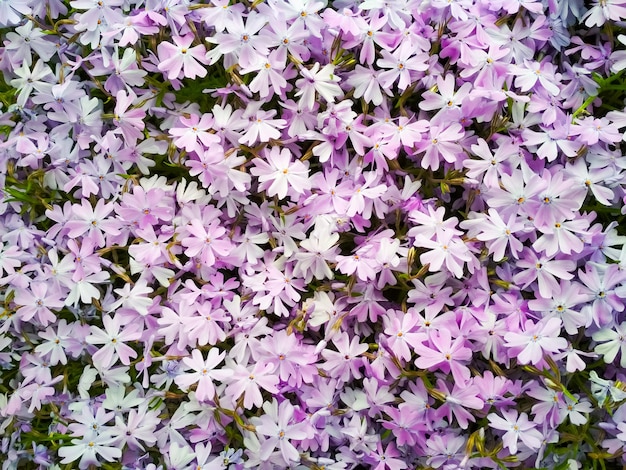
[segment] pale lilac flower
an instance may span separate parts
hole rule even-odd
[[[276,370],[276,365],[259,360],[253,365],[245,366],[241,364],[228,365],[233,373],[225,380],[228,384],[225,390],[226,395],[230,398],[234,407],[239,401],[245,409],[250,409],[254,406],[261,407],[264,401],[261,392],[261,388],[273,394],[278,394],[280,389],[276,388],[280,381],[279,377],[275,374]]]
[[[536,428],[536,424],[528,420],[527,413],[518,414],[517,410],[502,410],[502,417],[494,413],[489,414],[487,417],[492,428],[504,431],[506,431],[502,437],[503,445],[509,449],[512,454],[518,453],[518,442],[521,440],[523,444],[532,450],[537,450],[541,447],[542,439],[542,435]]]
[[[610,327],[603,328],[593,333],[592,338],[598,343],[593,350],[598,354],[602,354],[603,358],[606,363],[613,363],[618,353],[621,353],[620,363],[621,367],[626,367],[626,322],[622,322],[621,324]]]
[[[397,80],[397,86],[400,91],[406,90],[409,86],[417,77],[417,73],[426,71],[428,69],[427,54],[420,51],[416,53],[408,42],[403,42],[393,53],[383,49],[381,52],[382,58],[378,59],[377,65],[383,69],[387,69],[380,73],[379,82],[384,89],[390,89]]]
[[[271,402],[267,402],[263,405],[264,415],[250,419],[255,428],[257,433],[266,437],[261,446],[259,457],[263,460],[267,460],[274,450],[278,448],[282,457],[284,464],[289,465],[293,462],[300,462],[300,456],[298,450],[290,441],[295,440],[297,441],[312,437],[310,434],[307,423],[303,421],[298,422],[294,422],[294,414],[295,410],[292,404],[287,400],[283,401],[279,405],[275,398]]]
[[[72,210],[73,218],[65,224],[65,228],[69,230],[68,235],[72,238],[76,238],[87,234],[97,247],[105,247],[105,238],[103,232],[109,235],[120,235],[120,223],[115,219],[108,217],[114,211],[114,205],[111,203],[106,204],[104,199],[99,199],[94,209],[87,200],[83,199],[80,205],[76,204],[72,206]]]
[[[217,348],[211,348],[208,353],[206,360],[203,358],[202,354],[197,348],[192,351],[191,358],[187,357],[183,358],[183,363],[193,372],[185,372],[176,376],[175,382],[182,390],[187,391],[192,385],[196,384],[195,395],[198,401],[203,402],[213,400],[215,392],[214,380],[224,381],[233,375],[232,370],[226,369],[215,369],[225,358],[225,352],[219,353]]]
[[[84,470],[91,466],[100,466],[100,457],[109,462],[119,461],[122,456],[122,451],[115,443],[115,438],[107,434],[102,434],[92,437],[85,436],[81,439],[72,439],[71,446],[64,446],[58,449],[59,457],[62,457],[61,464],[67,464],[79,460],[78,468]]]
[[[131,324],[122,325],[119,314],[112,317],[105,315],[102,319],[104,330],[96,326],[91,326],[91,333],[86,339],[87,343],[97,345],[103,345],[91,356],[100,369],[106,369],[116,363],[118,358],[123,365],[129,365],[131,358],[137,357],[137,352],[125,343],[138,340],[141,335],[141,325]]]
[[[303,67],[299,71],[302,78],[296,81],[295,85],[298,90],[294,96],[299,97],[299,109],[308,110],[313,111],[317,92],[327,103],[333,103],[336,98],[344,95],[338,84],[341,78],[334,74],[335,67],[331,64],[327,64],[323,68],[317,61],[311,69]]]
[[[427,369],[431,370],[438,369],[446,373],[452,373],[456,384],[465,384],[470,378],[470,370],[465,364],[472,356],[472,350],[465,346],[465,339],[462,335],[457,337],[453,340],[449,330],[445,329],[440,330],[432,332],[429,336],[428,345],[420,343],[414,344],[414,350],[419,356],[415,361],[415,365],[422,369]]]
[[[260,183],[259,190],[266,190],[269,197],[276,195],[281,199],[285,198],[289,194],[302,194],[312,186],[308,177],[308,165],[298,160],[292,161],[292,156],[290,151],[285,148],[281,149],[277,146],[273,146],[270,151],[266,151],[264,156],[268,161],[258,158],[253,160],[255,167],[251,169],[251,173],[258,178]]]
[[[209,64],[206,58],[206,50],[205,46],[201,44],[192,47],[194,36],[192,33],[184,36],[173,36],[174,44],[164,41],[158,45],[158,50],[159,60],[158,69],[170,80],[180,78],[182,72],[182,77],[191,78],[207,76],[207,69],[203,65]]]
[[[530,320],[526,321],[521,332],[510,332],[505,335],[505,347],[512,348],[511,357],[515,357],[522,364],[528,364],[537,365],[543,361],[544,354],[549,353],[557,353],[567,348],[568,344],[566,339],[559,336],[561,331],[562,323],[561,319],[554,317],[534,323]]]

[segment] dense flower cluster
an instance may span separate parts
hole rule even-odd
[[[1,47],[0,184],[0,423],[2,468],[196,469],[503,468],[507,467],[590,468],[622,461],[626,446],[626,231],[619,223],[626,211],[626,180],[624,88],[626,3],[621,0],[363,0],[266,0],[234,2],[223,0],[0,0]]]

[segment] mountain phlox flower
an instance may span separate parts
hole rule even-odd
[[[446,373],[452,373],[457,384],[461,384],[466,383],[470,378],[470,369],[464,364],[471,358],[472,354],[471,349],[465,346],[465,339],[462,335],[453,340],[449,330],[441,328],[441,330],[432,332],[429,337],[428,344],[420,343],[413,345],[414,352],[419,356],[415,361],[415,365],[421,369],[433,370],[438,369]]]
[[[511,357],[516,357],[519,363],[537,365],[543,362],[544,354],[548,353],[557,353],[567,348],[568,344],[566,339],[560,336],[562,326],[562,322],[560,318],[552,317],[547,319],[543,319],[536,323],[531,320],[527,320],[520,332],[510,332],[505,335],[505,346],[510,349],[509,353]]]
[[[200,346],[204,346],[208,344],[215,345],[226,339],[226,333],[224,327],[231,319],[223,309],[212,307],[210,301],[198,304],[194,304],[198,314],[188,318],[185,322],[185,328],[191,342]]]
[[[402,470],[408,468],[408,466],[405,461],[397,457],[401,457],[402,455],[393,441],[388,443],[385,448],[379,440],[376,445],[376,450],[366,454],[363,460],[368,463],[373,470]]]
[[[258,33],[267,23],[267,16],[253,11],[246,16],[244,21],[244,16],[236,14],[228,16],[224,25],[227,32],[221,32],[206,38],[206,42],[217,45],[205,55],[209,65],[213,65],[220,57],[224,56],[224,67],[228,68],[237,63],[244,68],[249,67],[257,60],[268,56],[269,52],[266,41]]]
[[[304,280],[293,275],[293,265],[285,263],[284,258],[269,267],[266,280],[262,285],[252,287],[257,293],[253,300],[253,304],[258,304],[260,309],[265,310],[270,309],[275,314],[281,316],[289,316],[291,310],[287,307],[294,307],[296,303],[302,297],[298,291],[304,291]]]
[[[207,73],[207,69],[202,65],[207,65],[209,62],[206,57],[206,47],[202,44],[191,46],[195,38],[193,34],[188,34],[183,36],[172,36],[174,44],[164,41],[159,43],[157,50],[159,58],[158,69],[162,72],[167,79],[171,80],[183,77],[188,78],[205,77]]]
[[[276,373],[276,365],[262,360],[258,360],[252,364],[247,365],[234,363],[231,361],[227,360],[227,365],[233,373],[226,379],[227,385],[224,393],[231,401],[235,408],[240,401],[244,409],[250,409],[254,406],[259,408],[263,406],[264,400],[261,392],[261,388],[272,394],[278,394],[279,390],[277,387],[280,381],[279,377]]]
[[[81,236],[90,238],[96,246],[101,248],[105,246],[105,238],[103,232],[109,235],[119,235],[121,224],[116,220],[108,216],[114,211],[114,203],[105,203],[105,199],[99,199],[94,208],[86,199],[82,199],[80,205],[76,204],[72,205],[72,219],[65,224],[65,228],[69,230],[68,235],[71,238],[76,238]]]
[[[428,56],[425,52],[417,51],[407,42],[403,42],[392,52],[385,49],[381,50],[381,58],[377,60],[377,65],[383,69],[387,69],[379,73],[379,81],[383,89],[390,89],[397,80],[398,82],[397,86],[400,91],[406,90],[409,86],[420,74],[428,69]]]
[[[269,197],[276,195],[281,199],[284,199],[289,194],[293,195],[302,194],[307,190],[311,188],[311,183],[308,177],[309,170],[307,164],[298,160],[292,161],[292,155],[289,149],[273,146],[271,150],[264,152],[265,161],[261,158],[255,158],[252,162],[256,165],[250,170],[252,175],[258,177],[260,183],[259,190],[266,190]]]
[[[491,427],[494,429],[505,431],[502,437],[502,441],[505,447],[508,448],[513,455],[518,452],[519,440],[531,450],[537,450],[541,447],[542,439],[542,435],[536,428],[537,425],[529,420],[527,414],[523,412],[520,414],[514,409],[502,410],[502,417],[493,412],[487,416]]]
[[[536,299],[529,300],[528,307],[534,311],[542,312],[543,318],[556,317],[562,320],[563,326],[568,334],[573,335],[577,334],[579,328],[587,325],[588,320],[587,316],[575,307],[582,305],[589,301],[591,298],[590,294],[584,292],[584,288],[580,283],[561,280],[557,289],[552,289],[552,296],[549,298],[544,298],[538,295]]]
[[[463,436],[459,436],[453,433],[440,435],[435,433],[427,442],[430,457],[428,458],[427,463],[434,468],[438,468],[443,465],[452,465],[459,464],[461,467],[469,457],[465,450],[466,440]]]
[[[440,418],[445,417],[448,423],[452,424],[452,418],[454,417],[462,429],[467,429],[470,421],[474,422],[476,418],[467,409],[482,410],[485,404],[480,396],[480,392],[477,386],[473,384],[473,378],[466,382],[455,382],[450,391],[448,383],[441,379],[437,379],[437,391],[445,397],[445,401],[438,409],[434,411],[434,416]]]
[[[193,350],[191,356],[183,358],[183,362],[191,371],[177,375],[174,381],[182,390],[187,391],[192,385],[196,384],[195,395],[199,402],[203,402],[213,400],[215,393],[214,380],[223,382],[234,374],[231,369],[218,369],[217,367],[225,358],[225,351],[219,353],[218,348],[211,348],[208,353],[206,360],[198,349]]]
[[[540,63],[532,60],[524,59],[523,66],[513,65],[511,73],[516,75],[514,84],[523,92],[529,91],[535,87],[537,83],[552,95],[558,95],[560,91],[559,85],[561,78],[561,74],[557,73],[556,68],[551,62],[546,59]]]
[[[268,142],[273,139],[279,139],[281,135],[280,129],[287,127],[287,121],[283,119],[272,119],[278,112],[274,109],[267,111],[261,109],[263,102],[259,101],[249,103],[241,117],[247,121],[245,132],[240,136],[238,143],[246,145],[252,145],[258,142]]]
[[[589,221],[583,218],[576,218],[572,220],[558,220],[551,226],[544,226],[540,228],[542,234],[532,245],[533,249],[539,252],[543,251],[548,256],[553,256],[559,253],[569,254],[582,252],[585,246],[584,239],[588,234]]]
[[[286,382],[293,386],[302,387],[303,381],[310,384],[313,380],[313,377],[317,375],[317,366],[316,368],[317,355],[314,347],[303,343],[301,339],[295,334],[288,334],[284,329],[265,338],[261,345],[259,352],[260,356],[269,363],[273,363],[276,367],[276,371],[281,381]]]
[[[44,327],[55,322],[57,318],[51,309],[58,310],[63,307],[64,303],[61,291],[43,282],[32,282],[28,289],[20,289],[16,290],[14,300],[19,307],[16,312],[22,321],[28,322],[36,316],[36,320]]]
[[[601,26],[608,21],[620,21],[626,18],[626,3],[622,0],[594,0],[593,4],[589,10],[584,14],[581,20],[584,20],[586,27]]]
[[[595,353],[602,354],[605,362],[608,363],[613,363],[618,353],[621,353],[621,357],[620,364],[626,364],[626,322],[623,322],[618,325],[615,325],[611,327],[605,327],[593,333],[592,338],[597,344],[594,349]]]
[[[408,403],[401,403],[397,408],[390,406],[384,407],[384,413],[390,418],[387,420],[381,420],[382,426],[386,429],[391,430],[397,441],[397,445],[401,446],[406,445],[414,446],[423,439],[424,433],[429,430],[428,424],[424,420],[422,412]]]
[[[420,320],[413,310],[411,309],[404,313],[390,310],[383,320],[383,322],[386,327],[384,332],[387,337],[387,344],[394,355],[405,361],[410,361],[415,347],[419,347],[426,338],[423,332],[419,331],[418,325]]]
[[[226,235],[226,230],[221,224],[219,220],[214,220],[205,226],[199,219],[193,219],[184,229],[191,235],[181,239],[181,245],[187,249],[183,252],[187,255],[191,257],[200,255],[202,262],[209,266],[213,266],[218,257],[228,256],[232,249],[232,244]]]
[[[574,261],[566,259],[554,259],[554,256],[539,255],[533,250],[525,247],[516,266],[522,269],[513,276],[513,281],[523,289],[527,287],[536,280],[538,284],[540,295],[545,298],[550,298],[553,290],[557,290],[559,286],[557,279],[572,280],[574,276],[572,273],[576,266]]]
[[[472,152],[481,159],[468,159],[463,161],[463,166],[468,169],[467,176],[482,182],[488,188],[494,188],[499,187],[499,176],[503,173],[507,173],[510,155],[518,153],[518,146],[508,143],[499,146],[493,154],[485,139],[479,139],[478,142],[471,147]]]
[[[337,97],[343,96],[343,92],[338,84],[341,78],[334,74],[335,66],[330,63],[321,68],[320,63],[316,62],[311,69],[303,67],[299,70],[299,74],[303,77],[296,81],[295,85],[298,90],[294,96],[301,98],[298,100],[299,109],[306,110],[313,110],[315,102],[316,93],[320,95],[327,103],[333,103]]]
[[[414,246],[430,249],[419,256],[423,265],[429,264],[429,272],[435,272],[440,270],[444,264],[446,269],[457,278],[463,277],[463,267],[466,263],[469,270],[473,272],[475,258],[461,238],[448,231],[438,235],[436,240],[426,239],[423,235],[418,235],[414,242]]]
[[[351,340],[345,331],[340,334],[336,335],[332,338],[332,342],[338,350],[324,349],[321,353],[325,360],[321,367],[332,377],[335,377],[342,381],[347,382],[351,377],[358,379],[362,377],[360,370],[362,363],[360,355],[369,349],[367,344],[360,344],[358,336],[354,336]]]
[[[115,438],[109,434],[101,434],[93,437],[89,437],[85,436],[80,439],[71,439],[71,446],[64,446],[59,448],[58,453],[62,459],[61,464],[67,464],[79,460],[78,468],[84,470],[92,466],[101,466],[100,457],[108,462],[115,462],[122,458],[122,451],[115,442]]]
[[[251,73],[255,74],[249,85],[250,92],[259,93],[259,98],[266,99],[270,98],[274,95],[277,95],[284,99],[286,98],[285,94],[291,87],[286,80],[296,76],[297,74],[291,66],[286,66],[285,59],[278,57],[279,51],[272,51],[267,58],[261,57],[252,62],[250,66],[241,70],[241,74],[245,75]]]
[[[418,155],[424,152],[420,159],[420,165],[425,169],[431,169],[436,172],[443,160],[449,163],[456,163],[458,157],[463,153],[463,148],[459,145],[458,141],[464,137],[465,133],[463,127],[458,123],[452,123],[448,125],[436,124],[433,121],[429,129],[429,135],[424,137],[416,146],[415,155]]]
[[[118,360],[125,365],[129,365],[131,358],[137,357],[137,352],[125,343],[138,340],[141,336],[142,325],[131,323],[123,325],[118,315],[113,316],[105,315],[102,319],[104,329],[91,325],[91,333],[86,339],[87,344],[102,345],[92,356],[94,361],[100,368],[105,369],[115,364]]]
[[[295,422],[295,408],[287,399],[279,404],[275,398],[270,402],[264,403],[263,408],[265,414],[251,419],[251,423],[255,426],[257,435],[266,436],[261,445],[259,457],[264,460],[268,459],[274,450],[278,448],[285,465],[300,461],[300,454],[297,449],[291,442],[291,440],[299,441],[312,437],[307,423],[303,421]]]
[[[294,267],[294,274],[303,277],[305,282],[310,283],[314,276],[317,280],[327,279],[333,279],[334,275],[327,263],[336,260],[339,249],[336,245],[340,237],[338,233],[330,233],[329,231],[320,229],[321,230],[314,230],[309,237],[300,242],[300,251],[294,254],[297,261]]]
[[[497,210],[490,208],[487,215],[480,216],[476,218],[463,221],[460,226],[468,229],[468,236],[475,236],[478,240],[485,241],[490,253],[493,257],[494,261],[499,261],[503,259],[508,247],[508,251],[515,259],[519,258],[519,254],[523,248],[523,243],[514,235],[519,232],[525,232],[525,223],[515,214],[510,214],[506,222],[502,219]]]
[[[119,90],[116,95],[116,104],[113,116],[113,121],[117,128],[114,132],[118,134],[122,134],[124,138],[129,141],[140,140],[143,136],[142,132],[145,127],[144,119],[146,115],[146,111],[141,108],[136,108],[132,107],[137,99],[137,95],[133,91]]]
[[[190,113],[189,117],[181,116],[179,120],[183,127],[173,126],[168,132],[175,137],[174,144],[180,148],[184,148],[188,152],[195,152],[200,156],[205,149],[221,143],[220,136],[209,131],[214,127],[214,120],[211,114],[205,113],[200,116],[196,113]]]
[[[585,287],[583,293],[591,297],[586,305],[584,305],[581,311],[586,317],[588,322],[586,326],[590,326],[593,321],[598,327],[607,327],[613,324],[617,317],[618,312],[623,312],[625,308],[624,301],[626,297],[626,289],[621,285],[625,279],[625,273],[619,269],[618,265],[612,264],[605,267],[589,263],[585,267],[584,272],[582,269],[577,272],[580,280]]]

